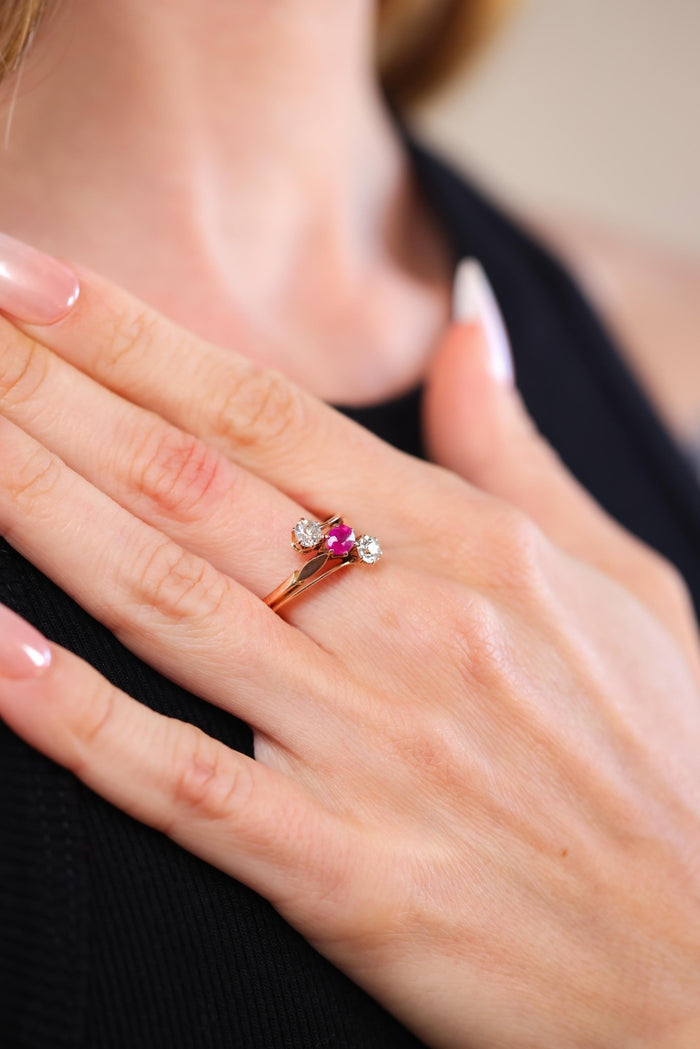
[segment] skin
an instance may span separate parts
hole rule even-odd
[[[700,693],[696,631],[685,590],[669,566],[606,518],[537,437],[512,387],[495,381],[481,325],[454,327],[434,351],[445,318],[449,279],[444,246],[420,207],[368,72],[369,3],[212,4],[210,23],[189,0],[166,5],[77,1],[38,46],[17,106],[1,178],[7,231],[98,266],[185,325],[186,331],[84,270],[78,307],[60,324],[39,331],[0,325],[0,528],[11,543],[151,664],[202,697],[246,719],[255,730],[255,763],[115,690],[89,666],[54,645],[46,673],[0,686],[0,713],[17,732],[115,803],[262,893],[322,952],[434,1047],[672,1047],[698,1044],[700,988]],[[259,599],[294,567],[286,536],[298,517],[352,507],[353,525],[381,536],[387,556],[376,568],[356,567],[275,616]],[[431,362],[425,429],[438,466],[413,461],[359,429],[314,398],[372,400],[408,386]],[[302,388],[258,365],[277,365]],[[148,134],[134,115],[152,113]]]
[[[56,254],[82,261],[202,336],[246,352],[332,403],[367,404],[403,392],[421,378],[447,317],[452,261],[441,233],[417,196],[392,124],[386,118],[371,71],[373,0],[260,2],[189,0],[145,4],[143,0],[74,0],[56,7],[32,48],[20,78],[0,86],[0,116],[6,131],[0,171],[0,229]],[[679,440],[696,442],[700,409],[694,332],[697,322],[699,266],[562,216],[544,215],[536,223],[569,260],[618,333],[634,367]]]
[[[10,117],[9,144],[0,164],[0,229],[53,254],[75,259],[104,274],[194,332],[279,369],[312,392],[334,403],[369,403],[405,391],[419,380],[447,317],[453,261],[440,233],[416,193],[397,133],[380,100],[371,60],[374,6],[373,1],[286,0],[282,3],[206,0],[74,0],[58,7],[30,53],[13,108],[13,83],[4,85],[6,122]]]
[[[156,669],[253,725],[256,761],[229,750],[190,725],[160,716],[116,688],[72,654],[53,645],[51,666],[23,681],[0,680],[0,711],[12,728],[117,805],[263,894],[312,943],[435,1049],[692,1046],[700,1030],[700,667],[695,630],[685,591],[670,567],[604,515],[535,433],[511,384],[495,378],[481,323],[451,327],[432,367],[426,411],[427,433],[440,468],[397,452],[308,394],[230,351],[204,344],[104,282],[84,273],[78,306],[60,324],[22,334],[4,321],[0,377],[0,529],[10,542]],[[300,516],[343,503],[384,540],[386,559],[373,568],[357,566],[276,615],[259,599],[291,570],[287,531]]]

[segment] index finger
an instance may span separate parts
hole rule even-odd
[[[81,287],[79,299],[67,317],[50,326],[19,325],[27,334],[126,399],[154,411],[168,421],[199,438],[302,503],[318,511],[364,513],[370,527],[386,527],[401,507],[408,512],[416,468],[429,469],[388,445],[357,424],[296,386],[279,372],[264,367],[232,349],[215,346],[180,327],[109,282],[75,266]],[[427,495],[427,477],[422,477],[423,495]]]

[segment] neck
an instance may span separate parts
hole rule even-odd
[[[0,171],[0,218],[6,231],[101,270],[193,329],[225,343],[242,327],[268,328],[268,342],[274,342],[274,318],[303,335],[303,312],[318,312],[318,302],[349,304],[368,275],[396,264],[394,256],[409,248],[398,236],[411,195],[402,154],[372,76],[374,0],[289,0],[275,4],[258,0],[74,0],[42,30],[18,85],[7,84],[8,144]]]

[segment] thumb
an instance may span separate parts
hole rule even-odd
[[[509,340],[496,299],[480,264],[468,259],[458,269],[455,289],[454,320],[435,356],[427,378],[424,411],[425,440],[430,457],[484,491],[521,509],[562,550],[592,565],[623,584],[660,616],[678,637],[698,667],[697,630],[686,589],[673,567],[610,517],[566,468],[548,442],[538,433],[515,386]]]
[[[453,321],[432,363],[428,377],[424,407],[425,435],[429,453],[434,460],[487,491],[494,491],[496,470],[500,476],[505,460],[505,448],[500,446],[513,422],[514,371],[510,344],[501,313],[490,284],[477,260],[467,259],[458,268],[454,286]]]
[[[600,555],[612,542],[630,538],[603,510],[571,474],[533,424],[515,385],[510,345],[505,325],[492,289],[480,264],[471,258],[460,265],[455,283],[454,320],[435,356],[427,380],[424,407],[425,438],[430,457],[484,491],[523,510],[557,545],[590,561],[601,561]]]

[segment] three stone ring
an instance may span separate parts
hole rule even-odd
[[[356,539],[354,530],[338,515],[333,515],[321,523],[303,518],[292,528],[291,545],[296,551],[314,555],[263,599],[273,611],[278,611],[282,606],[323,579],[342,569],[358,563],[375,564],[382,556],[381,546],[376,538],[365,534]]]

